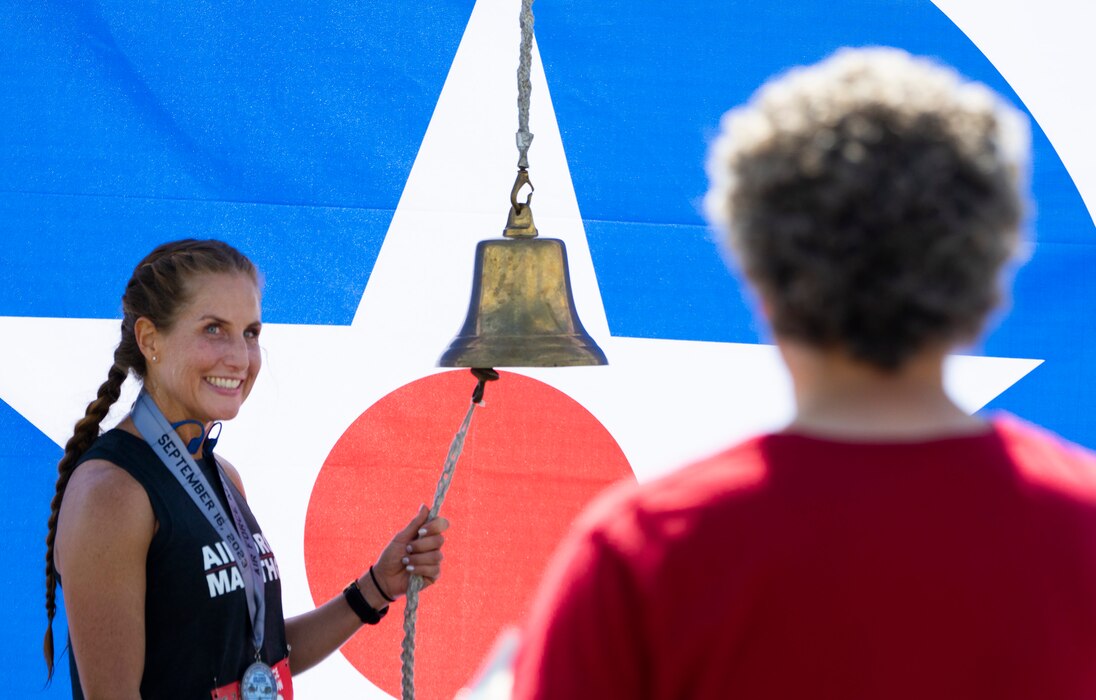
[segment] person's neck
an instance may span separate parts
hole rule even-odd
[[[911,358],[896,371],[885,371],[836,351],[822,350],[794,343],[780,342],[781,350],[792,377],[797,405],[795,416],[786,431],[840,439],[859,440],[918,440],[978,433],[985,430],[985,423],[960,409],[946,393],[943,383],[943,365],[947,349],[926,350]]]
[[[189,445],[191,440],[200,436],[203,438],[197,451],[192,456],[196,462],[201,462],[206,444],[206,438],[213,422],[208,422],[201,426],[194,422],[189,422],[174,428],[183,446]],[[149,395],[163,414],[170,425],[182,421],[187,421],[188,417],[175,415],[178,411],[173,411],[170,403],[159,398],[154,389],[146,387]],[[120,424],[119,427],[137,436],[142,437],[130,417],[126,417]]]

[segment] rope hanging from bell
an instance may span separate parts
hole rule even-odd
[[[499,376],[496,370],[477,368],[471,370],[478,380],[465,416],[450,446],[442,473],[438,482],[428,519],[436,518],[444,501],[454,473],[456,464],[463,449],[464,442],[475,408],[482,405],[486,382],[497,380]],[[406,595],[404,615],[404,637],[401,654],[402,670],[402,696],[404,700],[414,700],[415,695],[414,682],[414,660],[416,625],[419,598],[419,594],[423,587],[423,578],[416,574],[411,574]]]

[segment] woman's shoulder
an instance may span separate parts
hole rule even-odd
[[[72,475],[66,488],[59,515],[57,555],[59,564],[70,545],[79,549],[86,548],[90,539],[124,549],[131,547],[147,550],[158,525],[146,490],[131,474],[109,460],[92,458],[85,461]]]
[[[136,451],[144,444],[142,439],[116,427],[100,435],[80,458],[66,488],[66,500],[71,496],[78,496],[83,500],[97,501],[103,498],[108,504],[113,502],[120,508],[140,504],[148,505],[148,495],[145,487],[133,472],[130,464]]]
[[[230,462],[218,454],[215,458],[218,464],[242,496],[246,497],[246,492],[243,486],[242,479],[237,469]]]
[[[118,508],[123,508],[135,501],[144,501],[147,505],[148,497],[145,489],[130,472],[107,457],[92,457],[82,461],[79,468],[73,472],[65,491],[66,499],[76,495],[84,499],[104,500],[108,503],[114,502]]]
[[[116,428],[101,434],[81,456],[66,488],[66,498],[77,495],[83,499],[106,499],[109,504],[113,498],[119,507],[124,507],[134,500],[148,502],[146,490],[128,467],[129,458],[140,439],[120,429]]]
[[[94,490],[89,496],[102,494],[109,498],[117,498],[118,508],[139,504],[152,510],[161,525],[168,519],[168,505],[165,494],[171,490],[166,480],[171,476],[161,466],[151,449],[142,438],[120,428],[115,428],[100,435],[82,455],[72,476],[66,493],[75,486]]]
[[[141,458],[147,454],[148,446],[140,437],[118,427],[107,431],[98,436],[91,445],[78,460],[78,464],[98,460],[104,460],[112,463],[124,469],[130,461]]]

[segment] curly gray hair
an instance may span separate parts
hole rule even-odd
[[[816,65],[798,68],[763,85],[746,105],[725,113],[708,161],[710,188],[704,203],[711,221],[725,230],[731,251],[766,303],[775,334],[817,347],[836,350],[888,372],[900,368],[909,357],[929,345],[973,339],[1000,298],[1000,269],[1017,251],[1024,208],[1029,141],[1028,120],[984,85],[966,81],[948,67],[889,48],[845,49]]]

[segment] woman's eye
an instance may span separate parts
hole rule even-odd
[[[216,324],[211,324],[205,327],[205,332],[208,334],[216,334],[220,332],[220,327]]]
[[[256,339],[259,337],[260,331],[256,329],[250,329],[244,332],[245,338],[252,339]]]

